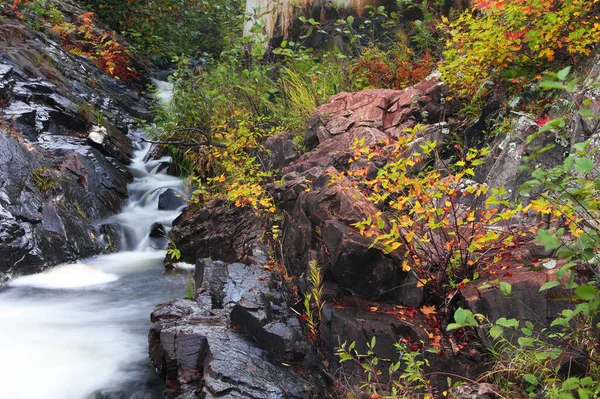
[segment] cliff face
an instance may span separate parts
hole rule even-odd
[[[132,151],[128,134],[135,118],[149,118],[148,103],[123,83],[109,76],[89,59],[66,50],[60,37],[50,30],[50,23],[42,23],[41,28],[35,30],[21,19],[9,17],[0,22],[0,254],[0,284],[15,275],[34,273],[52,265],[97,253],[105,249],[102,237],[111,227],[95,225],[97,221],[116,212],[127,196],[127,184],[131,178],[126,170]],[[73,21],[85,11],[68,1],[58,4],[66,21]],[[98,24],[96,28],[101,35],[107,32]]]

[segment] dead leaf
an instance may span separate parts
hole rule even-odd
[[[420,308],[420,310],[423,314],[427,316],[430,315],[435,314],[437,313],[435,308],[436,307],[432,305],[430,306],[424,306]]]

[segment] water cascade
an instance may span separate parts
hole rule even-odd
[[[0,291],[0,340],[5,343],[0,364],[2,386],[0,397],[15,399],[73,399],[112,398],[149,399],[162,397],[163,386],[149,365],[147,350],[147,336],[149,325],[149,314],[155,305],[184,295],[188,278],[186,273],[164,275],[163,261],[166,240],[148,238],[152,223],[158,222],[168,227],[179,211],[158,210],[159,195],[169,188],[180,194],[184,192],[181,180],[167,174],[164,167],[166,159],[144,162],[144,157],[150,148],[150,144],[139,144],[129,169],[135,179],[129,186],[129,200],[120,213],[104,223],[115,223],[121,228],[121,252],[84,259],[77,263],[58,266],[39,274],[17,278]],[[161,91],[160,96],[169,99],[169,94]]]

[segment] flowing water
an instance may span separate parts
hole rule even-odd
[[[130,169],[135,178],[129,187],[129,199],[122,211],[108,222],[117,222],[122,228],[122,248],[120,252],[82,260],[76,264],[58,266],[40,274],[17,278],[0,291],[0,340],[2,347],[0,354],[0,398],[13,399],[86,399],[90,398],[149,399],[162,397],[162,385],[149,364],[147,349],[147,336],[150,325],[149,314],[155,305],[185,295],[188,277],[186,273],[164,274],[162,260],[165,256],[164,241],[148,239],[148,233],[153,222],[160,222],[168,226],[180,211],[158,211],[158,195],[168,187],[183,193],[181,181],[160,171],[162,160],[144,163],[143,158],[150,146],[144,145],[136,150]]]

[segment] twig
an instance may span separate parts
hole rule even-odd
[[[222,148],[227,148],[225,144],[220,143],[216,143],[209,140],[200,142],[172,141],[149,140],[144,138],[140,138],[140,141],[152,144],[173,145],[181,146],[186,147],[211,146]]]

